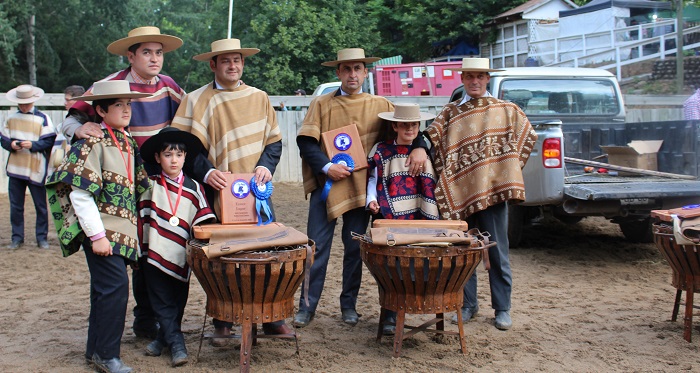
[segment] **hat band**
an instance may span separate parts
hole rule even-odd
[[[398,116],[394,115],[394,118],[397,119],[416,119],[418,120],[422,117],[418,116]]]
[[[20,99],[28,99],[34,97],[38,97],[38,94],[34,93],[27,94],[23,92],[17,92],[16,97]]]

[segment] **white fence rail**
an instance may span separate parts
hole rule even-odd
[[[279,182],[302,182],[301,167],[301,161],[296,143],[296,135],[306,113],[306,108],[312,98],[293,96],[271,96],[271,102],[276,105],[283,101],[287,107],[300,107],[301,110],[278,111],[278,121],[282,132],[283,152],[273,180]],[[685,96],[626,96],[625,100],[627,108],[627,122],[674,120],[682,120],[682,106]],[[417,103],[421,106],[422,110],[436,114],[449,99],[445,97],[422,97],[387,97],[394,102],[408,102]],[[66,114],[65,110],[43,110],[56,125],[60,123]],[[0,193],[7,193],[7,178],[3,169],[0,174]],[[4,123],[7,117],[17,109],[12,110],[0,110],[0,123]],[[8,152],[3,149],[0,153],[0,161],[4,169],[7,160]],[[48,100],[55,95],[46,95]]]

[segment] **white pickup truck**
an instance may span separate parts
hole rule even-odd
[[[625,145],[633,140],[664,140],[658,155],[658,171],[697,176],[700,147],[700,121],[680,121],[637,123],[625,123],[625,108],[619,86],[614,75],[603,69],[528,67],[513,68],[491,73],[489,92],[495,97],[517,103],[525,112],[537,131],[538,141],[524,170],[526,202],[509,207],[509,235],[511,246],[517,246],[520,242],[523,227],[545,214],[550,214],[566,223],[576,223],[586,216],[603,216],[618,224],[627,239],[634,242],[652,242],[650,210],[675,208],[700,201],[700,181],[637,175],[623,176],[599,173],[584,173],[583,166],[566,163],[563,156],[586,160],[600,159],[605,155],[600,146],[613,145]],[[450,101],[463,98],[464,90],[461,85],[453,93]]]

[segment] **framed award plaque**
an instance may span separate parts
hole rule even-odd
[[[327,155],[331,160],[336,154],[345,153],[352,157],[355,165],[355,170],[360,170],[368,167],[367,160],[367,153],[364,151],[356,124],[351,124],[337,129],[322,133],[321,136],[322,143],[325,149]]]
[[[221,224],[253,224],[258,222],[256,208],[256,199],[251,191],[250,182],[254,175],[253,173],[238,174],[224,173],[226,180],[226,187],[220,191],[221,219]]]

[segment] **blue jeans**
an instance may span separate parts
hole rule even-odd
[[[324,286],[334,231],[337,220],[328,221],[327,216],[326,203],[321,200],[322,188],[318,188],[311,193],[309,205],[309,213],[307,227],[307,235],[315,242],[316,248],[313,264],[310,271],[309,292],[309,306],[307,306],[301,298],[299,309],[312,312],[316,310]],[[369,221],[369,213],[362,207],[348,211],[343,214],[342,240],[344,245],[343,270],[342,277],[342,288],[340,296],[340,303],[341,309],[349,308],[355,309],[362,278],[362,263],[360,253],[360,241],[352,239],[351,232],[365,234]]]
[[[477,228],[481,231],[490,233],[492,241],[496,241],[498,245],[489,248],[490,269],[489,273],[492,307],[498,311],[506,311],[511,309],[512,275],[509,259],[509,245],[507,231],[508,227],[507,202],[489,207],[485,210],[475,213],[467,218],[467,222],[470,228]],[[477,275],[475,271],[464,287],[464,299],[463,308],[473,308],[477,306]]]

